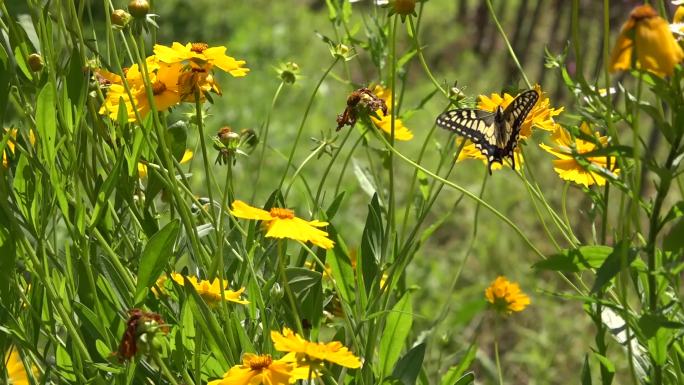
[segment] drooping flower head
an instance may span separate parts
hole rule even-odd
[[[604,186],[606,181],[605,174],[607,173],[618,174],[620,170],[617,167],[616,158],[612,156],[601,156],[581,157],[579,161],[577,157],[601,148],[594,143],[590,141],[572,137],[566,129],[559,127],[552,136],[554,143],[553,147],[543,144],[539,144],[543,149],[559,159],[553,160],[554,169],[562,179],[570,181],[587,187],[595,184],[599,186]],[[591,136],[595,136],[601,147],[605,147],[608,143],[608,138],[592,131],[587,124],[583,122],[579,129],[584,133]]]
[[[328,233],[318,228],[325,227],[329,223],[316,220],[309,221],[296,217],[293,211],[285,208],[273,208],[269,211],[253,207],[240,200],[236,200],[232,204],[231,214],[239,218],[263,221],[264,225],[267,229],[266,237],[281,238],[287,238],[303,242],[310,242],[324,249],[329,249],[334,246],[334,242],[327,237]]]
[[[224,280],[223,297],[219,278],[215,278],[213,281],[201,280],[194,276],[185,276],[192,285],[198,295],[200,295],[209,306],[215,306],[220,303],[222,298],[226,301],[242,304],[247,304],[250,302],[240,298],[246,289],[244,287],[237,291],[228,290],[227,282]],[[170,278],[178,284],[182,286],[185,284],[184,276],[178,273],[172,273]],[[160,283],[163,284],[163,280],[157,284],[161,287]]]
[[[278,360],[274,360],[270,355],[257,355],[250,353],[245,353],[242,358],[242,364],[233,366],[225,373],[224,378],[218,380],[210,381],[207,385],[257,385],[261,384],[270,385],[288,385],[294,382],[296,378],[293,373],[294,365],[290,362],[282,359]]]
[[[671,76],[676,65],[684,59],[684,52],[675,39],[666,20],[660,17],[652,7],[646,4],[634,8],[630,14],[629,18],[622,27],[616,43],[611,54],[610,65],[610,71],[627,70],[631,68],[643,69],[660,77]]]
[[[517,283],[508,281],[504,276],[498,276],[485,291],[485,296],[487,300],[493,307],[497,311],[503,314],[510,314],[513,312],[519,312],[525,309],[530,303],[530,298],[524,293],[521,290]]]
[[[310,365],[314,367],[324,361],[330,362],[338,365],[353,369],[361,367],[361,360],[352,353],[342,343],[335,341],[328,343],[318,343],[308,341],[288,328],[283,328],[283,332],[271,331],[271,336],[276,350],[289,353],[286,357],[304,365]]]

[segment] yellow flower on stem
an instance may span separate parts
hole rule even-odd
[[[10,348],[9,352],[5,358],[5,370],[7,374],[9,380],[9,384],[14,385],[30,385],[27,372],[23,362],[18,352],[15,348]],[[36,370],[33,367],[32,370],[35,374]]]
[[[184,45],[175,41],[171,47],[156,44],[153,51],[161,62],[172,64],[177,63],[189,64],[194,68],[202,68],[208,71],[214,67],[221,69],[222,71],[230,73],[233,77],[240,77],[244,76],[249,72],[248,68],[243,67],[246,62],[242,60],[238,60],[225,54],[226,50],[225,46],[210,47],[205,43],[188,43]]]
[[[543,149],[559,159],[553,160],[554,169],[562,179],[586,186],[587,187],[595,184],[599,186],[605,185],[606,179],[604,175],[608,173],[617,174],[621,171],[617,168],[616,158],[611,156],[595,156],[583,158],[580,162],[575,156],[588,153],[601,148],[592,142],[578,138],[573,138],[568,131],[561,127],[551,136],[556,146],[552,147],[544,144],[539,144]],[[603,148],[608,144],[608,138],[597,133],[593,133],[587,124],[583,122],[580,127],[581,131],[588,135],[595,136]]]
[[[521,290],[517,283],[508,281],[504,276],[498,276],[485,291],[485,296],[487,300],[494,308],[494,309],[503,314],[510,314],[513,312],[519,312],[525,309],[530,303],[530,298],[524,293]]]
[[[393,109],[393,103],[391,90],[376,84],[372,92],[379,98],[385,101],[387,108],[387,114],[384,114],[382,110],[375,111],[378,118],[371,115],[371,119],[375,125],[389,135],[391,135],[391,113]],[[395,117],[395,125],[394,129],[395,135],[395,139],[401,141],[408,141],[413,139],[413,133],[403,124],[402,120]]]
[[[241,299],[241,297],[245,289],[244,287],[237,291],[232,291],[227,288],[227,282],[224,280],[223,298],[221,294],[221,288],[220,281],[217,277],[213,281],[203,280],[198,280],[198,278],[194,276],[186,276],[196,291],[205,301],[208,305],[213,306],[217,305],[222,300],[242,304],[248,304],[249,301]],[[181,286],[185,284],[184,276],[177,273],[172,273],[170,278]]]
[[[231,215],[239,218],[264,221],[264,225],[267,229],[266,237],[281,238],[287,238],[303,242],[310,242],[324,249],[329,249],[334,246],[334,242],[327,237],[328,233],[317,228],[327,226],[329,223],[316,220],[309,221],[296,217],[293,211],[285,208],[273,208],[269,211],[264,210],[250,206],[243,201],[237,200],[232,203]]]
[[[349,368],[355,369],[361,367],[361,360],[352,353],[342,343],[335,341],[328,343],[316,343],[308,341],[288,328],[283,328],[283,332],[271,331],[271,339],[273,340],[275,349],[279,351],[288,352],[288,355],[284,359],[290,358],[299,363],[301,362],[313,365],[325,361]]]
[[[108,89],[106,98],[99,112],[102,115],[107,115],[112,119],[118,119],[119,105],[123,102],[126,107],[128,122],[136,121],[136,109],[143,118],[151,111],[151,107],[142,74],[136,64],[126,71],[126,81],[133,97],[133,101],[124,87],[122,78],[102,70],[98,71],[99,76],[112,83]],[[181,102],[179,91],[179,78],[182,72],[182,66],[178,64],[171,64],[159,63],[155,57],[147,57],[146,64],[150,77],[150,85],[156,111],[163,111]]]
[[[629,18],[622,27],[616,43],[611,53],[610,66],[610,71],[626,70],[635,67],[652,73],[660,77],[671,76],[676,65],[684,59],[684,52],[675,39],[666,20],[660,17],[650,5],[642,5],[634,8],[630,14]]]
[[[207,385],[258,385],[262,384],[269,385],[287,385],[297,380],[293,376],[293,364],[282,359],[274,361],[270,355],[257,355],[250,353],[245,353],[242,358],[242,364],[234,366],[227,371],[222,379],[211,381]]]
[[[9,151],[9,153],[14,154],[15,152],[16,141],[18,129],[14,128],[15,129],[9,129],[5,128],[4,131],[6,135],[9,135],[9,138],[7,140],[6,146]],[[2,166],[6,168],[9,167],[9,157],[7,151],[2,151]],[[32,146],[35,144],[36,139],[33,130],[29,130],[29,141]],[[0,136],[0,142],[3,140]]]

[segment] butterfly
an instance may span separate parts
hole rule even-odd
[[[514,149],[517,145],[522,124],[538,100],[540,95],[534,90],[527,90],[520,94],[503,110],[500,105],[495,112],[491,112],[479,109],[456,109],[445,112],[437,117],[436,124],[441,127],[452,131],[472,141],[476,147],[488,160],[488,170],[491,175],[491,167],[494,162],[501,164],[506,156],[510,159],[512,168],[515,169]]]

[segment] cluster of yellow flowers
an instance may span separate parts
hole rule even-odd
[[[297,380],[304,380],[318,377],[324,363],[328,362],[352,369],[361,368],[362,361],[340,342],[336,341],[325,343],[310,342],[288,328],[284,328],[282,332],[270,331],[275,350],[288,353],[280,359],[274,359],[269,355],[258,355],[251,353],[244,354],[242,358],[242,364],[234,366],[227,371],[222,379],[211,381],[208,385],[245,385],[260,384],[283,385],[290,384]]]
[[[213,69],[217,68],[236,77],[245,76],[250,69],[244,67],[245,62],[226,55],[226,46],[209,47],[206,43],[189,43],[183,45],[175,41],[171,47],[160,45],[154,45],[154,55],[147,57],[145,61],[145,68],[141,69],[137,63],[124,71],[124,77],[99,68],[97,73],[102,82],[108,85],[106,97],[99,113],[117,119],[122,101],[125,108],[128,121],[137,121],[138,117],[143,118],[152,110],[163,111],[182,102],[196,102],[196,98],[203,101],[205,92],[213,92],[220,95],[222,91],[213,76]]]

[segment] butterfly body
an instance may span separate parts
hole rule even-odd
[[[494,162],[503,164],[503,159],[509,158],[513,169],[515,169],[514,151],[517,145],[522,124],[527,116],[534,106],[539,98],[539,94],[534,90],[529,90],[522,93],[511,102],[505,110],[500,106],[493,112],[486,111],[479,109],[457,109],[448,111],[437,117],[436,124],[441,127],[450,130],[472,141],[478,150],[487,158],[489,173]]]

